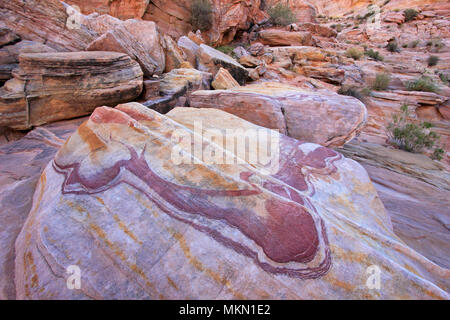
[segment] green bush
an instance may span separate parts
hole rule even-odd
[[[334,28],[338,33],[342,31],[344,27],[342,24],[333,24],[330,26],[333,30]]]
[[[220,46],[215,48],[215,49],[224,53],[228,55],[233,57],[234,56],[233,49],[234,51],[234,47],[233,46],[225,45],[224,46]]]
[[[274,24],[274,25],[285,26],[294,23],[296,19],[294,14],[291,9],[288,5],[280,2],[275,3],[277,4],[272,4],[268,6],[267,12],[270,17],[270,22]]]
[[[444,154],[444,150],[443,149],[438,147],[439,148],[435,148],[433,154],[432,153],[431,157],[433,160],[438,160],[438,161],[442,160]]]
[[[347,57],[349,57],[355,60],[359,60],[364,54],[364,52],[358,48],[354,47],[347,49],[346,53],[345,53]]]
[[[386,73],[380,73],[376,75],[376,78],[372,86],[372,89],[378,91],[386,90],[388,87],[390,83],[391,79],[390,75]]]
[[[386,47],[388,51],[393,52],[400,52],[400,50],[398,46],[398,44],[396,40],[394,40],[389,42],[388,41],[387,47]]]
[[[439,73],[439,77],[442,82],[446,85],[448,86],[449,84],[449,80],[447,74],[441,73]]]
[[[409,113],[407,105],[402,105],[400,114],[393,115],[392,119],[387,128],[390,142],[397,146],[401,149],[410,152],[420,153],[425,149],[432,149],[440,137],[434,132],[430,130],[432,126],[429,122],[423,122],[419,124],[416,124],[409,121]],[[436,151],[437,154],[440,154],[440,151]]]
[[[213,19],[212,3],[208,0],[193,0],[191,8],[191,23],[194,30],[208,31],[212,27]]]
[[[436,66],[438,63],[440,59],[438,58],[440,57],[435,56],[431,56],[427,59],[427,63],[429,67]]]
[[[355,87],[346,87],[342,86],[338,91],[338,94],[354,97],[363,102],[366,96],[370,95],[370,89],[366,88],[364,88],[361,90]]]
[[[384,59],[384,57],[377,51],[372,50],[374,49],[370,49],[364,52],[365,55],[377,61],[383,61]]]
[[[407,83],[406,86],[409,91],[415,91],[434,92],[438,92],[438,88],[437,86],[430,77],[424,76],[422,76],[418,79]]]
[[[415,40],[413,41],[408,45],[412,48],[416,48],[420,42],[419,40]]]
[[[419,12],[414,9],[405,9],[403,13],[405,17],[405,22],[408,22],[413,20],[417,17],[418,13]]]

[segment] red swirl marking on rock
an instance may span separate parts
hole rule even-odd
[[[224,201],[214,201],[214,198],[225,197],[249,197],[263,193],[261,188],[248,181],[253,173],[242,172],[240,176],[243,181],[249,182],[249,189],[233,190],[215,190],[195,188],[172,183],[157,175],[149,166],[144,156],[145,148],[139,156],[134,148],[127,146],[131,157],[126,160],[121,160],[97,173],[87,176],[80,174],[80,162],[64,165],[58,163],[58,156],[53,162],[53,166],[56,171],[65,175],[65,180],[62,186],[62,194],[94,194],[102,192],[122,183],[126,183],[143,193],[163,211],[173,218],[188,224],[201,231],[208,234],[224,245],[252,259],[265,271],[278,274],[284,274],[302,279],[319,277],[325,274],[331,266],[331,258],[325,226],[308,199],[294,188],[296,184],[295,178],[302,178],[303,191],[308,189],[307,179],[302,174],[300,164],[306,163],[313,169],[321,170],[331,166],[327,162],[330,157],[336,159],[338,154],[333,152],[328,152],[326,148],[318,149],[314,156],[322,159],[310,159],[299,150],[291,154],[298,158],[294,161],[287,161],[280,171],[269,181],[264,181],[261,187],[281,196],[271,198],[265,201],[266,214],[263,218],[250,209],[236,207],[230,202],[223,206],[216,204]],[[207,219],[220,221],[231,227],[235,228],[262,249],[267,258],[260,259],[258,251],[243,243],[239,243],[209,226],[193,221],[174,212],[173,208],[194,215],[200,215]],[[280,264],[312,262],[318,253],[320,245],[320,237],[323,241],[323,259],[315,266],[296,267],[280,266]],[[121,174],[125,169],[143,182],[159,196],[155,196],[147,192]],[[284,179],[288,169],[292,170],[291,175],[292,179]],[[283,181],[286,185],[278,183],[276,179]],[[310,211],[314,212],[315,220]],[[269,259],[277,264],[270,263]]]

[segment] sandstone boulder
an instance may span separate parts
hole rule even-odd
[[[192,158],[191,143],[178,145],[173,136],[186,134],[215,152],[225,152],[206,131],[219,128],[265,130],[218,110],[177,109],[165,116],[134,103],[111,108],[98,108],[59,151],[42,175],[34,196],[32,209],[16,242],[15,278],[17,297],[21,299],[307,299],[315,298],[342,299],[449,299],[449,270],[439,267],[404,244],[393,232],[391,223],[365,170],[358,164],[329,149],[313,144],[300,142],[272,132],[279,142],[278,165],[270,168],[252,165],[250,160],[237,160],[234,150],[226,149],[234,164],[224,165],[213,163],[202,157],[195,163],[177,164],[173,157],[174,146]],[[377,265],[383,272],[383,290],[369,289],[366,285],[368,267]],[[80,290],[68,290],[66,267],[77,265],[82,272],[83,280]],[[194,128],[198,122],[203,123],[203,128]]]
[[[266,29],[259,32],[259,41],[265,45],[274,46],[313,46],[313,41],[312,36],[310,32],[295,32],[287,31],[279,29]]]
[[[181,68],[179,69],[174,69],[168,73],[164,74],[159,84],[159,97],[153,97],[146,101],[143,105],[161,113],[167,113],[176,106],[184,106],[186,103],[188,98],[193,91],[200,90],[209,90],[211,87],[212,76],[210,73],[204,72],[191,68]]]
[[[405,21],[405,17],[403,13],[404,12],[400,12],[390,11],[383,16],[383,21],[389,23],[403,24]]]
[[[154,74],[161,75],[165,68],[165,55],[161,42],[160,36],[155,23],[150,21],[143,21],[131,19],[124,22],[96,39],[87,46],[86,50],[91,51],[108,51],[125,53],[138,62],[142,69],[145,76],[150,77]]]
[[[165,72],[169,72],[174,69],[180,68],[181,65],[186,59],[187,58],[183,51],[179,48],[177,44],[170,36],[164,35],[163,40],[164,38],[165,66]]]
[[[367,114],[365,106],[358,100],[352,97],[338,95],[332,92],[325,91],[317,92],[310,92],[284,84],[265,82],[227,90],[203,91],[194,92],[190,97],[189,102],[191,107],[202,108],[216,108],[233,114],[258,125],[272,129],[278,129],[282,133],[300,140],[317,143],[326,146],[340,146],[349,141],[362,130],[366,122]]]
[[[320,24],[312,23],[300,23],[302,24],[298,24],[298,30],[301,31],[308,31],[315,35],[317,35],[323,37],[331,38],[337,36],[337,32],[331,28]]]
[[[264,54],[265,52],[265,48],[263,44],[259,42],[256,42],[251,45],[248,50],[251,55],[256,56],[260,56]]]
[[[29,41],[24,40],[14,44],[5,46],[0,49],[0,80],[9,80],[12,76],[12,71],[18,67],[19,59],[19,55],[22,53],[33,53],[52,52],[56,52],[56,50],[45,45],[37,42]]]
[[[213,80],[212,84],[211,84],[214,89],[219,90],[224,90],[233,88],[239,86],[239,84],[226,69],[222,68],[220,68]]]
[[[186,60],[191,63],[192,66],[196,67],[197,65],[197,57],[200,47],[199,45],[198,45],[189,38],[185,36],[181,36],[178,40],[177,44],[180,49],[182,49],[186,57]]]
[[[71,52],[69,53],[28,53],[20,55],[19,69],[0,91],[0,126],[7,126],[18,129],[25,129],[51,122],[78,117],[89,114],[95,107],[105,105],[115,105],[121,102],[126,102],[138,97],[142,90],[142,72],[138,64],[125,54],[110,52]]]
[[[19,36],[16,33],[9,29],[5,27],[0,27],[0,47],[7,45],[13,44],[21,40]]]
[[[199,49],[198,54],[198,70],[205,71],[211,73],[215,76],[221,67],[228,70],[235,80],[240,84],[245,84],[248,76],[248,71],[241,65],[235,60],[231,57],[217,50],[206,45],[202,44]]]

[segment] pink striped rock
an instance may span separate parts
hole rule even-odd
[[[249,156],[261,151],[262,146],[249,134],[250,145],[258,147],[245,154],[234,154],[228,144],[223,148],[210,130],[237,129],[269,131],[219,110],[211,109],[176,108],[164,116],[135,103],[130,103],[115,108],[99,107],[64,145],[44,171],[37,186],[32,209],[16,243],[15,279],[18,299],[236,299],[385,298],[448,298],[450,271],[434,264],[407,246],[393,233],[391,223],[365,170],[355,162],[330,149],[314,144],[301,142],[273,132],[279,147],[267,165],[252,164]],[[381,288],[377,290],[366,284],[373,269],[381,271]],[[231,161],[224,165],[204,157],[209,151],[211,155],[227,155]],[[66,270],[80,270],[80,287],[67,286],[77,283]],[[174,154],[190,160],[192,151],[195,156],[195,163],[174,161]],[[191,150],[191,143],[201,142],[203,154]],[[188,143],[181,143],[187,137],[194,139]]]

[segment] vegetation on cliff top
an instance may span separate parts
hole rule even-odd
[[[191,23],[194,30],[198,30],[205,31],[209,30],[212,26],[213,21],[212,10],[212,3],[208,0],[193,0],[191,8]]]

